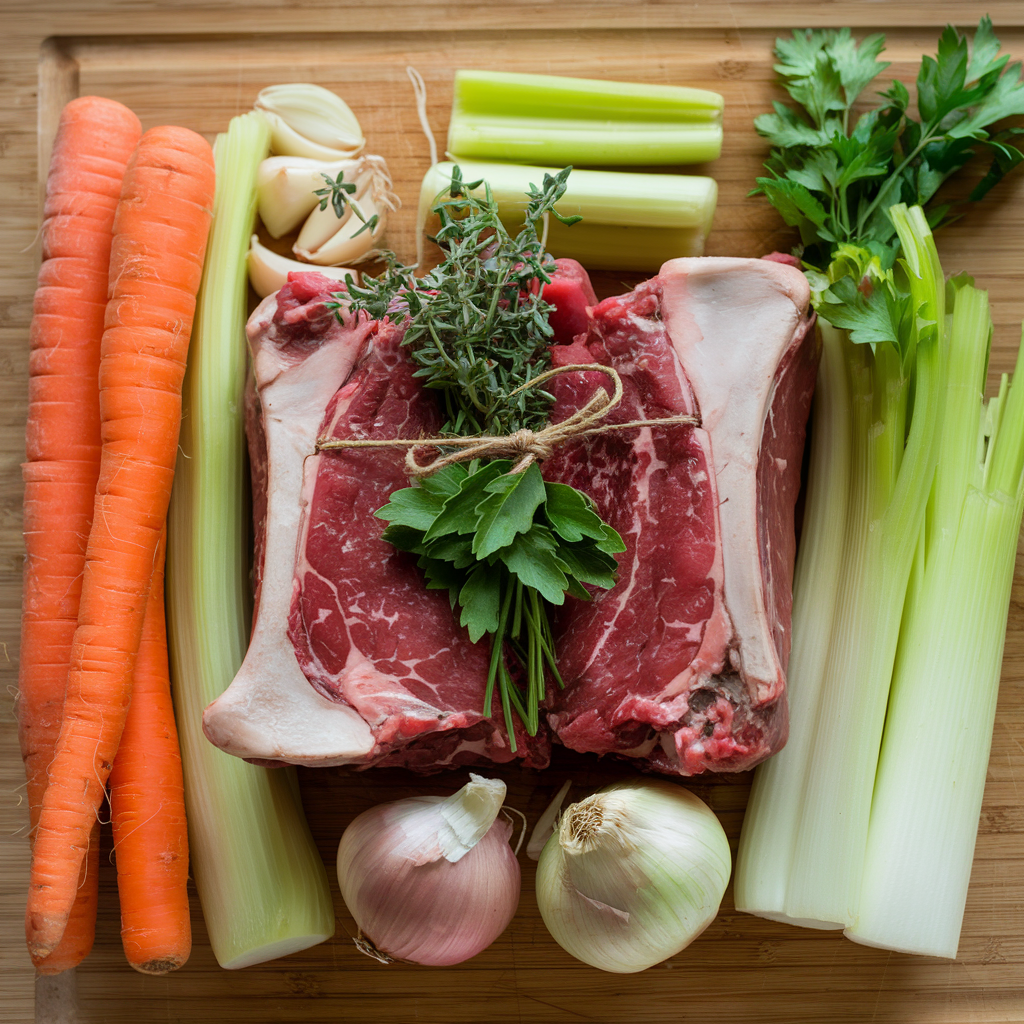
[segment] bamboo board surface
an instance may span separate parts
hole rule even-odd
[[[443,142],[455,67],[482,67],[693,85],[724,93],[726,142],[722,158],[704,169],[720,182],[720,200],[707,254],[753,256],[793,243],[771,208],[746,196],[766,149],[750,122],[776,98],[770,47],[778,30],[800,25],[846,24],[887,31],[890,74],[909,80],[946,19],[967,27],[988,9],[1006,50],[1024,58],[1024,10],[1016,3],[705,4],[594,3],[578,8],[538,2],[519,8],[467,3],[292,4],[167,2],[156,6],[51,0],[32,5],[0,2],[11,43],[0,79],[0,340],[4,373],[0,375],[0,638],[6,650],[0,740],[0,942],[0,1022],[34,1021],[32,969],[23,945],[22,916],[28,859],[13,703],[16,686],[21,547],[19,463],[23,457],[28,331],[36,267],[39,184],[60,106],[75,94],[98,93],[128,103],[148,126],[181,123],[212,138],[268,84],[310,80],[337,90],[360,117],[371,151],[385,155],[406,208],[393,220],[388,244],[411,260],[416,196],[429,159],[405,69],[415,65],[427,82],[429,120]],[[584,1021],[648,1024],[706,1019],[764,1024],[891,1022],[905,1024],[1024,1021],[1024,560],[1019,559],[984,807],[959,957],[955,962],[869,950],[832,933],[795,929],[734,912],[730,889],[717,920],[687,951],[638,976],[607,975],[573,961],[550,939],[535,909],[532,864],[523,856],[523,895],[515,922],[487,952],[455,969],[382,966],[358,954],[349,940],[355,928],[336,892],[338,930],[334,940],[303,953],[240,972],[222,972],[210,953],[197,902],[193,907],[195,950],[185,969],[164,979],[137,975],[121,954],[114,876],[104,841],[97,948],[77,973],[77,1019],[86,1022],[231,1022],[422,1021],[428,1024]],[[989,384],[1008,368],[1024,314],[1024,177],[1019,175],[939,239],[946,272],[968,269],[990,293],[996,326]],[[340,832],[356,813],[411,791],[447,793],[461,783],[452,775],[420,780],[403,771],[302,770],[303,800],[330,875]],[[503,771],[512,804],[534,822],[564,778],[573,778],[575,798],[625,773],[625,767],[562,754],[547,772]],[[694,779],[690,786],[719,813],[735,849],[750,775]],[[599,275],[598,292],[611,295],[639,281],[639,275]]]

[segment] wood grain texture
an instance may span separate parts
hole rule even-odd
[[[310,80],[338,90],[358,114],[372,150],[387,157],[405,207],[390,227],[389,242],[403,257],[412,257],[415,200],[428,157],[404,68],[414,64],[428,82],[430,122],[443,140],[455,67],[490,67],[695,85],[723,92],[727,102],[723,158],[709,166],[722,192],[707,253],[754,256],[792,243],[772,209],[745,196],[766,150],[750,123],[777,96],[770,50],[777,29],[806,24],[885,28],[892,74],[912,78],[921,52],[934,46],[935,28],[948,20],[969,26],[988,10],[1008,51],[1024,57],[1024,10],[1018,0],[989,3],[680,3],[663,0],[593,0],[583,7],[549,2],[514,7],[484,2],[281,0],[167,0],[151,6],[132,0],[7,0],[1,21],[14,40],[0,73],[0,524],[0,826],[0,1022],[33,1021],[33,973],[23,946],[21,921],[27,872],[26,811],[17,805],[22,776],[12,712],[20,594],[20,462],[23,458],[28,328],[36,268],[39,185],[60,107],[71,95],[97,92],[130,105],[148,126],[181,123],[212,138],[268,84]],[[336,892],[338,934],[323,946],[243,972],[223,972],[215,963],[194,901],[195,951],[185,970],[166,978],[143,977],[128,969],[120,947],[115,878],[105,843],[96,949],[77,974],[78,1019],[83,1022],[302,1022],[371,1021],[486,1024],[576,1021],[641,1024],[715,1019],[756,1024],[960,1024],[1024,1020],[1024,563],[1019,557],[994,743],[960,954],[955,962],[891,954],[855,945],[838,935],[790,928],[734,912],[730,891],[716,923],[684,953],[639,976],[608,976],[575,962],[550,940],[535,908],[533,865],[525,859],[521,907],[510,929],[483,955],[454,969],[383,967],[357,953],[349,939],[355,928]],[[1024,314],[1024,176],[1017,177],[939,240],[946,271],[968,268],[990,293],[996,325],[990,384],[1009,367]],[[362,772],[301,770],[303,797],[321,853],[331,869],[340,832],[359,811],[416,789],[445,794],[461,783],[452,775],[422,780],[398,770]],[[623,774],[623,767],[560,751],[549,772],[503,771],[510,799],[533,823],[566,775],[574,779],[576,797]],[[691,787],[718,812],[735,848],[749,786],[749,775],[694,780]],[[602,274],[596,284],[603,295],[629,288],[640,276]]]

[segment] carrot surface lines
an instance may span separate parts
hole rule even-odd
[[[95,97],[80,97],[62,110],[48,177],[42,229],[42,257],[30,331],[29,398],[26,440],[24,527],[26,551],[19,672],[19,736],[27,773],[30,819],[34,838],[60,728],[100,458],[100,416],[97,380],[107,293],[112,226],[127,163],[142,131],[136,115],[117,102]],[[82,880],[76,868],[76,899],[64,940],[47,959],[34,958],[41,973],[56,973],[76,965],[90,950],[96,924],[98,833],[92,838]]]
[[[68,682],[63,724],[45,795],[35,844],[26,925],[27,941],[33,955],[44,956],[60,941],[76,891],[80,866],[124,726],[159,538],[166,515],[180,426],[181,387],[210,219],[214,187],[213,151],[202,137],[184,128],[166,127],[146,131],[128,162],[115,219],[99,372],[102,455]],[[173,225],[166,224],[167,210],[173,211]]]

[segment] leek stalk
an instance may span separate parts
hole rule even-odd
[[[563,217],[582,216],[582,222],[568,226],[551,217],[545,246],[553,256],[575,258],[591,269],[656,270],[669,258],[702,255],[717,203],[717,183],[710,177],[574,169],[569,176],[566,191],[556,208]],[[464,182],[485,181],[498,203],[501,219],[513,235],[522,227],[529,186],[542,183],[544,174],[557,174],[557,168],[458,160]],[[418,239],[431,232],[430,210],[438,194],[450,185],[455,162],[441,162],[430,169],[424,177],[420,194]]]
[[[939,461],[926,536],[903,625],[873,797],[859,913],[845,934],[860,943],[899,951],[955,958],[958,946],[987,771],[1018,538],[1024,503],[1024,346],[1019,352],[1013,382],[986,406],[982,399],[991,331],[986,295],[967,284],[957,289],[951,331],[951,359]]]
[[[259,112],[233,118],[226,134],[218,135],[214,148],[217,176],[213,221],[197,308],[184,390],[182,431],[168,523],[167,599],[172,685],[182,752],[192,868],[214,954],[223,968],[242,968],[323,942],[334,933],[334,915],[326,872],[303,816],[294,769],[259,768],[218,750],[202,734],[202,712],[232,680],[246,650],[250,613],[243,395],[246,372],[246,255],[255,220],[255,173],[269,146],[269,127]]]
[[[802,699],[794,721],[798,738],[791,755],[761,786],[751,809],[755,831],[743,840],[736,878],[745,911],[822,928],[847,927],[856,919],[875,773],[904,600],[934,474],[946,342],[943,277],[931,232],[920,209],[900,206],[889,211],[901,239],[909,285],[917,313],[900,343],[854,344],[844,337],[850,408],[849,489],[830,496],[821,512],[828,520],[845,514],[845,537],[830,636],[794,645],[789,672],[799,680],[820,678],[816,704]],[[757,876],[760,861],[771,866],[772,884]],[[815,591],[798,598],[817,606]],[[793,786],[794,777],[802,778],[802,787]]]
[[[459,69],[455,76],[453,105],[448,138],[448,151],[458,160],[465,158],[565,165],[604,166],[691,164],[717,159],[722,148],[722,95],[710,91],[679,86],[613,82],[556,76]]]
[[[851,463],[850,397],[848,388],[845,333],[819,320],[822,347],[812,412],[810,458],[802,534],[795,568],[792,614],[792,649],[786,682],[791,716],[789,738],[784,749],[760,766],[755,774],[742,830],[735,874],[734,899],[737,910],[815,927],[816,921],[793,922],[786,914],[787,888],[795,835],[810,758],[822,681],[837,604],[843,555]]]

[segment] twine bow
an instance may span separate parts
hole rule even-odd
[[[683,415],[610,424],[601,422],[623,397],[622,379],[614,368],[600,364],[573,364],[548,370],[515,389],[509,397],[536,386],[558,374],[577,371],[595,371],[603,373],[611,379],[613,390],[610,395],[603,387],[598,388],[585,405],[564,420],[537,431],[522,429],[507,435],[485,435],[400,439],[342,439],[318,438],[316,451],[379,447],[407,447],[405,466],[410,475],[422,477],[430,475],[454,463],[483,458],[517,460],[510,473],[522,473],[531,463],[549,458],[556,447],[577,437],[636,427],[668,425],[701,425],[699,416]],[[418,462],[417,450],[424,447],[455,448],[425,464]]]

